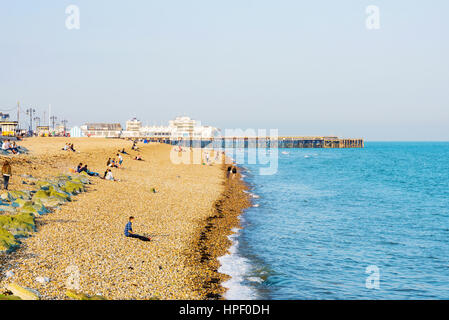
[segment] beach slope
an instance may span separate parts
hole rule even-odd
[[[100,295],[110,299],[206,299],[205,292],[198,281],[204,278],[203,269],[196,264],[195,245],[207,219],[214,214],[214,205],[225,190],[222,165],[175,165],[170,160],[170,146],[158,144],[139,144],[140,152],[131,151],[131,142],[122,140],[83,138],[76,139],[54,138],[32,138],[20,143],[29,150],[29,154],[12,157],[13,176],[11,182],[11,190],[21,190],[24,174],[39,178],[45,178],[64,173],[79,163],[88,164],[90,170],[104,174],[108,158],[117,158],[117,150],[125,148],[130,154],[124,156],[123,168],[112,170],[117,182],[93,178],[88,190],[54,212],[37,218],[37,232],[31,237],[23,240],[20,248],[14,253],[1,255],[0,288],[11,282],[38,290],[43,299],[67,299],[66,292],[68,286],[79,285],[78,290],[89,295]],[[134,231],[151,236],[152,242],[146,242],[124,237],[123,232],[129,216],[135,216]],[[65,141],[74,143],[76,152],[62,151]],[[42,284],[36,281],[36,277],[48,277],[50,282]],[[6,271],[14,271],[14,277],[7,279],[4,275]],[[138,153],[145,161],[133,160]]]

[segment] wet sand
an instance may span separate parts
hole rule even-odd
[[[109,299],[219,299],[225,290],[218,284],[227,277],[219,274],[217,257],[225,254],[230,244],[227,238],[231,228],[238,225],[237,217],[249,201],[242,191],[245,187],[238,178],[228,182],[225,176],[223,164],[205,165],[175,165],[170,160],[171,146],[159,144],[139,144],[140,152],[131,151],[132,142],[118,139],[74,138],[32,138],[19,143],[30,150],[30,154],[11,157],[13,173],[10,190],[22,190],[30,187],[22,184],[23,178],[19,175],[30,174],[38,178],[45,178],[66,172],[80,162],[87,163],[90,170],[104,174],[108,158],[116,158],[117,150],[124,148],[130,155],[124,155],[123,169],[112,169],[116,182],[93,178],[87,192],[79,195],[73,201],[62,206],[54,212],[37,218],[37,232],[31,237],[23,240],[21,247],[12,254],[0,254],[0,288],[11,282],[38,290],[43,299],[66,299],[67,281],[79,274],[79,291],[91,295],[101,295]],[[135,216],[134,231],[152,237],[151,243],[124,237],[123,230],[129,216]],[[61,151],[67,141],[74,143],[76,152]],[[52,280],[45,285],[35,281],[36,277],[47,277]],[[16,275],[11,279],[7,279],[2,275],[10,269]],[[139,153],[145,161],[132,160]]]

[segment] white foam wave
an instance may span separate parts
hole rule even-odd
[[[237,239],[239,234],[239,229],[232,229],[235,233],[228,237],[233,243],[227,255],[223,256],[218,259],[221,265],[218,271],[221,273],[229,275],[231,279],[223,283],[222,286],[228,289],[224,296],[228,300],[256,300],[258,297],[257,293],[254,288],[251,287],[244,284],[245,279],[254,282],[258,282],[250,279],[246,279],[245,275],[247,275],[251,269],[251,265],[249,260],[239,255],[238,250],[239,243]]]

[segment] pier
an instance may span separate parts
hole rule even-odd
[[[332,149],[353,148],[364,148],[364,140],[360,139],[329,137],[280,137],[276,138],[268,137],[225,137],[204,139],[196,138],[178,138],[174,139],[166,138],[147,138],[148,141],[152,142],[156,142],[185,147],[199,147],[203,148],[207,147],[220,148],[328,148]]]

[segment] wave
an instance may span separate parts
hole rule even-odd
[[[224,296],[228,300],[256,300],[260,298],[255,288],[251,287],[247,282],[261,283],[264,280],[255,276],[247,277],[253,268],[250,260],[244,257],[239,254],[239,241],[237,240],[240,234],[239,229],[233,229],[234,234],[233,234],[228,237],[231,241],[232,245],[229,250],[229,254],[218,258],[221,265],[218,271],[231,277],[228,281],[223,282],[222,286],[228,289]]]

